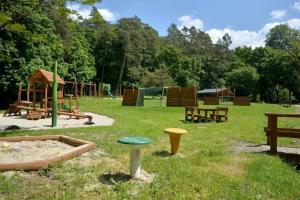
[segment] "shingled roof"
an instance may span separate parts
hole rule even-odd
[[[32,82],[38,82],[49,83],[53,82],[53,73],[42,69],[40,69],[38,70],[32,74],[32,75],[29,80]],[[60,84],[65,84],[64,80],[58,75],[57,76],[57,82]]]

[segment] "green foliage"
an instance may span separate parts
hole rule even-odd
[[[286,24],[282,24],[276,26],[270,30],[266,37],[266,45],[276,49],[288,50],[290,47],[290,42],[293,40],[298,40],[300,39],[300,35],[299,31],[296,30],[291,28],[287,25]]]
[[[166,87],[173,86],[173,82],[174,82],[172,78],[169,74],[167,70],[162,68],[158,68],[160,69],[156,69],[152,72],[148,71],[145,71],[144,76],[142,81],[145,88],[146,87]]]
[[[231,86],[236,90],[235,94],[238,96],[247,96],[254,93],[256,89],[257,81],[258,83],[259,76],[255,68],[247,66],[243,67],[241,67],[233,70],[227,74],[228,81]]]
[[[260,47],[253,49],[249,47],[239,47],[233,50],[229,49],[232,43],[230,36],[226,33],[215,45],[207,33],[194,27],[184,27],[180,29],[174,24],[170,24],[167,37],[160,37],[157,31],[137,17],[127,18],[121,18],[115,25],[105,21],[93,3],[101,3],[101,0],[72,0],[84,4],[93,5],[89,19],[83,19],[76,11],[66,8],[67,0],[3,0],[0,4],[0,94],[10,96],[9,102],[15,99],[17,84],[20,80],[26,80],[33,71],[40,68],[50,70],[56,60],[58,64],[58,73],[66,80],[103,82],[111,85],[113,90],[118,90],[130,85],[143,86],[159,85],[162,81],[169,85],[188,86],[195,86],[201,89],[221,87],[241,87],[247,93],[257,93],[262,100],[270,102],[279,102],[281,91],[287,89],[289,93],[289,99],[293,96],[300,100],[300,34],[298,30],[292,29],[286,25],[279,25],[271,29],[266,39],[266,47]],[[259,79],[255,89],[251,85],[246,85],[238,80],[229,79],[227,75],[237,73],[241,75],[241,71],[254,67],[259,75]],[[73,14],[78,15],[78,19],[70,18]],[[163,80],[158,80],[163,76]]]

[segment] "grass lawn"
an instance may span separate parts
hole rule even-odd
[[[229,123],[184,123],[184,108],[159,107],[159,100],[146,100],[144,107],[122,107],[120,99],[111,100],[91,98],[82,98],[80,102],[80,110],[85,111],[90,111],[109,116],[116,120],[112,127],[97,127],[34,131],[24,131],[0,133],[2,136],[25,135],[62,134],[95,142],[100,153],[96,153],[92,159],[80,162],[75,159],[35,173],[0,173],[0,199],[300,199],[300,174],[290,165],[284,162],[277,156],[272,156],[261,153],[244,153],[236,150],[235,145],[240,142],[245,142],[261,144],[267,142],[263,129],[268,124],[263,112],[295,112],[295,107],[285,108],[278,105],[262,104],[254,104],[250,107],[229,106]],[[134,181],[120,182],[116,181],[109,185],[99,181],[102,175],[109,173],[129,173],[129,152],[127,148],[117,143],[116,139],[122,136],[131,136],[133,135],[145,136],[153,139],[153,144],[148,148],[143,150],[142,168],[149,173],[155,174],[154,182],[141,184]],[[168,127],[180,127],[188,130],[188,135],[182,137],[179,156],[165,157],[158,155],[161,151],[170,151],[169,137],[162,130]],[[285,139],[279,138],[279,146],[300,146],[299,140],[293,139]],[[300,127],[300,120],[279,120],[281,127]]]

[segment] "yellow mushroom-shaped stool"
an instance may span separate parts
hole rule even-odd
[[[175,155],[178,151],[180,140],[181,136],[187,133],[188,132],[184,129],[178,128],[167,128],[163,130],[165,131],[164,132],[169,135],[170,139],[171,147],[171,154]]]

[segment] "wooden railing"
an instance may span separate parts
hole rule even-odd
[[[270,145],[270,151],[272,154],[276,154],[277,152],[277,137],[285,137],[296,138],[300,138],[300,129],[288,128],[278,128],[278,118],[300,118],[300,114],[296,114],[292,113],[288,114],[280,113],[265,113],[265,114],[268,118],[268,127],[265,128],[265,130],[267,138],[267,144]]]

